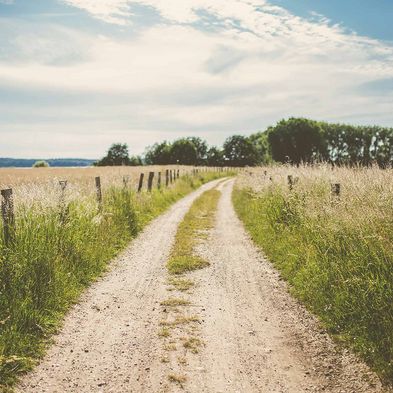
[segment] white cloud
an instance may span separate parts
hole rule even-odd
[[[17,60],[2,56],[0,43],[0,83],[32,89],[48,90],[57,94],[73,94],[85,97],[74,104],[42,105],[33,102],[16,108],[4,102],[0,110],[9,113],[13,109],[12,126],[3,122],[0,128],[20,132],[29,125],[18,120],[18,112],[35,119],[35,129],[48,129],[78,133],[87,141],[92,133],[98,132],[104,145],[111,139],[135,142],[137,149],[158,139],[193,133],[206,136],[213,144],[232,132],[248,132],[265,127],[282,117],[300,115],[330,120],[384,122],[393,121],[387,101],[376,95],[359,94],[358,86],[374,80],[393,77],[393,48],[387,44],[345,32],[340,26],[333,26],[318,14],[314,22],[297,17],[279,7],[274,7],[262,0],[62,0],[69,5],[83,9],[98,19],[132,30],[133,17],[132,4],[151,7],[166,20],[131,37],[89,34],[52,25],[27,33],[14,28],[12,46],[18,53]],[[75,135],[74,141],[76,147],[83,145]],[[206,30],[202,29],[203,22],[212,25]]]

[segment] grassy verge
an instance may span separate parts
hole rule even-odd
[[[113,188],[104,194],[103,210],[99,213],[94,199],[83,199],[79,202],[74,200],[68,207],[66,216],[61,218],[60,207],[42,208],[42,204],[23,207],[19,206],[16,217],[16,234],[14,243],[7,247],[0,235],[0,391],[6,391],[13,385],[20,374],[30,369],[43,354],[52,334],[57,331],[65,313],[78,298],[83,289],[103,273],[108,263],[147,223],[167,209],[173,203],[206,182],[221,177],[221,173],[204,173],[199,176],[193,177],[186,176],[178,180],[173,187],[150,193],[137,194],[133,191],[123,188]],[[0,233],[4,232],[0,224]]]
[[[172,274],[181,274],[190,271],[202,268],[208,265],[208,262],[193,252],[199,241],[206,239],[208,230],[212,228],[214,221],[214,214],[221,194],[216,188],[203,193],[194,203],[179,226],[176,236],[174,246],[167,264],[168,271]]]
[[[290,284],[294,294],[304,302],[314,313],[318,315],[330,331],[337,338],[353,348],[386,379],[393,381],[393,224],[390,204],[375,195],[373,211],[366,204],[360,209],[356,207],[358,200],[356,194],[344,196],[341,200],[332,201],[329,192],[329,185],[317,180],[306,189],[294,190],[290,193],[283,187],[273,185],[257,193],[248,188],[235,189],[233,196],[234,207],[256,244],[260,246]]]
[[[185,292],[194,287],[194,281],[186,277],[187,273],[208,266],[208,261],[198,255],[196,251],[198,244],[208,238],[209,231],[214,225],[215,214],[221,194],[217,189],[211,189],[203,193],[200,197],[196,199],[178,227],[173,248],[167,263],[167,267],[169,274],[168,291]],[[201,321],[198,315],[191,314],[196,310],[191,310],[192,300],[180,297],[172,297],[160,302],[163,309],[163,319],[160,323],[161,329],[158,334],[163,340],[163,350],[180,354],[179,356],[167,354],[164,361],[173,365],[175,369],[179,368],[184,370],[184,366],[188,365],[188,355],[195,356],[204,344],[200,337],[199,325]],[[182,374],[168,374],[168,381],[179,384],[182,388],[188,377]]]

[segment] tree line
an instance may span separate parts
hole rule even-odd
[[[276,162],[297,164],[306,163],[328,162],[335,165],[361,165],[368,166],[376,162],[381,168],[391,166],[393,161],[393,128],[374,126],[358,126],[317,121],[304,118],[292,118],[283,120],[263,131],[255,133],[249,136],[234,135],[226,139],[222,147],[208,146],[207,142],[198,137],[191,137],[181,138],[172,142],[164,141],[148,147],[143,157],[137,156],[129,157],[127,144],[113,144],[105,157],[95,165],[169,165],[173,164],[188,165],[229,166],[256,166]]]

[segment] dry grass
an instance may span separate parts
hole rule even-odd
[[[199,349],[203,344],[202,340],[196,337],[188,337],[183,339],[183,347],[191,351],[193,354],[197,354],[199,351]]]
[[[175,298],[170,298],[166,300],[161,302],[160,305],[170,307],[183,306],[190,305],[190,303],[189,301],[185,299]]]
[[[195,285],[193,281],[189,279],[185,278],[183,278],[171,277],[168,281],[168,283],[173,287],[168,290],[172,290],[174,289],[182,292],[186,292],[187,291]]]
[[[187,380],[186,376],[178,374],[170,374],[169,376],[168,374],[168,379],[170,382],[179,384],[182,388],[183,386],[183,385]]]
[[[144,190],[147,186],[147,180],[149,172],[155,172],[155,176],[153,180],[153,187],[157,188],[158,172],[162,172],[162,184],[165,184],[165,170],[170,169],[175,170],[179,169],[181,175],[192,172],[192,167],[182,166],[155,166],[133,167],[93,167],[71,168],[0,168],[0,189],[9,188],[13,189],[16,206],[22,203],[25,205],[37,204],[40,200],[43,207],[54,206],[59,203],[61,192],[59,181],[67,180],[67,187],[64,195],[66,202],[86,200],[94,196],[96,192],[95,183],[95,177],[99,176],[101,180],[102,189],[104,193],[109,189],[113,187],[123,187],[126,180],[127,189],[136,190],[138,186],[140,174],[144,172]]]
[[[180,325],[185,325],[191,323],[199,322],[199,317],[195,316],[187,316],[181,315],[183,316],[177,316],[174,320],[162,321],[160,323],[161,326],[167,326],[172,327]]]
[[[332,168],[328,166],[304,167],[297,168],[284,166],[246,169],[238,179],[233,199],[236,210],[252,237],[291,284],[295,295],[305,302],[323,321],[332,333],[355,349],[382,375],[392,381],[393,375],[393,169],[383,170],[376,168]],[[341,194],[338,198],[331,193],[331,185],[335,183],[341,183]],[[288,184],[288,174],[299,179],[290,191]]]

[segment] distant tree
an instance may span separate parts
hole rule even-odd
[[[130,161],[128,149],[128,144],[114,143],[109,149],[106,156],[100,160],[95,164],[98,166],[114,166],[129,165]]]
[[[211,147],[207,152],[206,165],[209,166],[224,166],[224,152],[216,147]]]
[[[171,145],[170,150],[170,164],[193,165],[198,165],[198,153],[197,148],[191,138],[183,138],[177,140]]]
[[[171,148],[170,144],[166,141],[154,144],[153,146],[149,146],[146,150],[145,155],[145,160],[146,164],[151,165],[166,165],[170,163],[171,159]]]
[[[129,165],[132,166],[141,166],[143,165],[143,161],[141,157],[139,156],[131,156],[130,158]]]
[[[32,167],[35,168],[41,168],[48,167],[50,166],[47,161],[41,160],[39,160],[35,162]]]
[[[326,141],[324,137],[324,133],[320,123],[311,120],[300,118],[291,118],[288,120],[282,120],[274,127],[268,128],[268,139],[270,146],[273,160],[281,162],[285,162],[289,161],[296,164],[312,162],[316,160],[322,160],[328,158]]]
[[[199,137],[188,137],[190,138],[186,138],[193,143],[196,149],[197,154],[196,161],[196,165],[203,165],[206,163],[208,148],[207,142],[203,140]]]
[[[250,142],[253,144],[257,151],[257,158],[258,156],[257,163],[258,165],[262,165],[267,163],[271,161],[270,149],[267,132],[257,132],[257,133],[250,135],[249,138]]]
[[[239,135],[235,135],[226,139],[223,146],[224,159],[226,159],[229,166],[255,166],[258,162],[258,151],[255,145],[251,142],[249,138]]]

